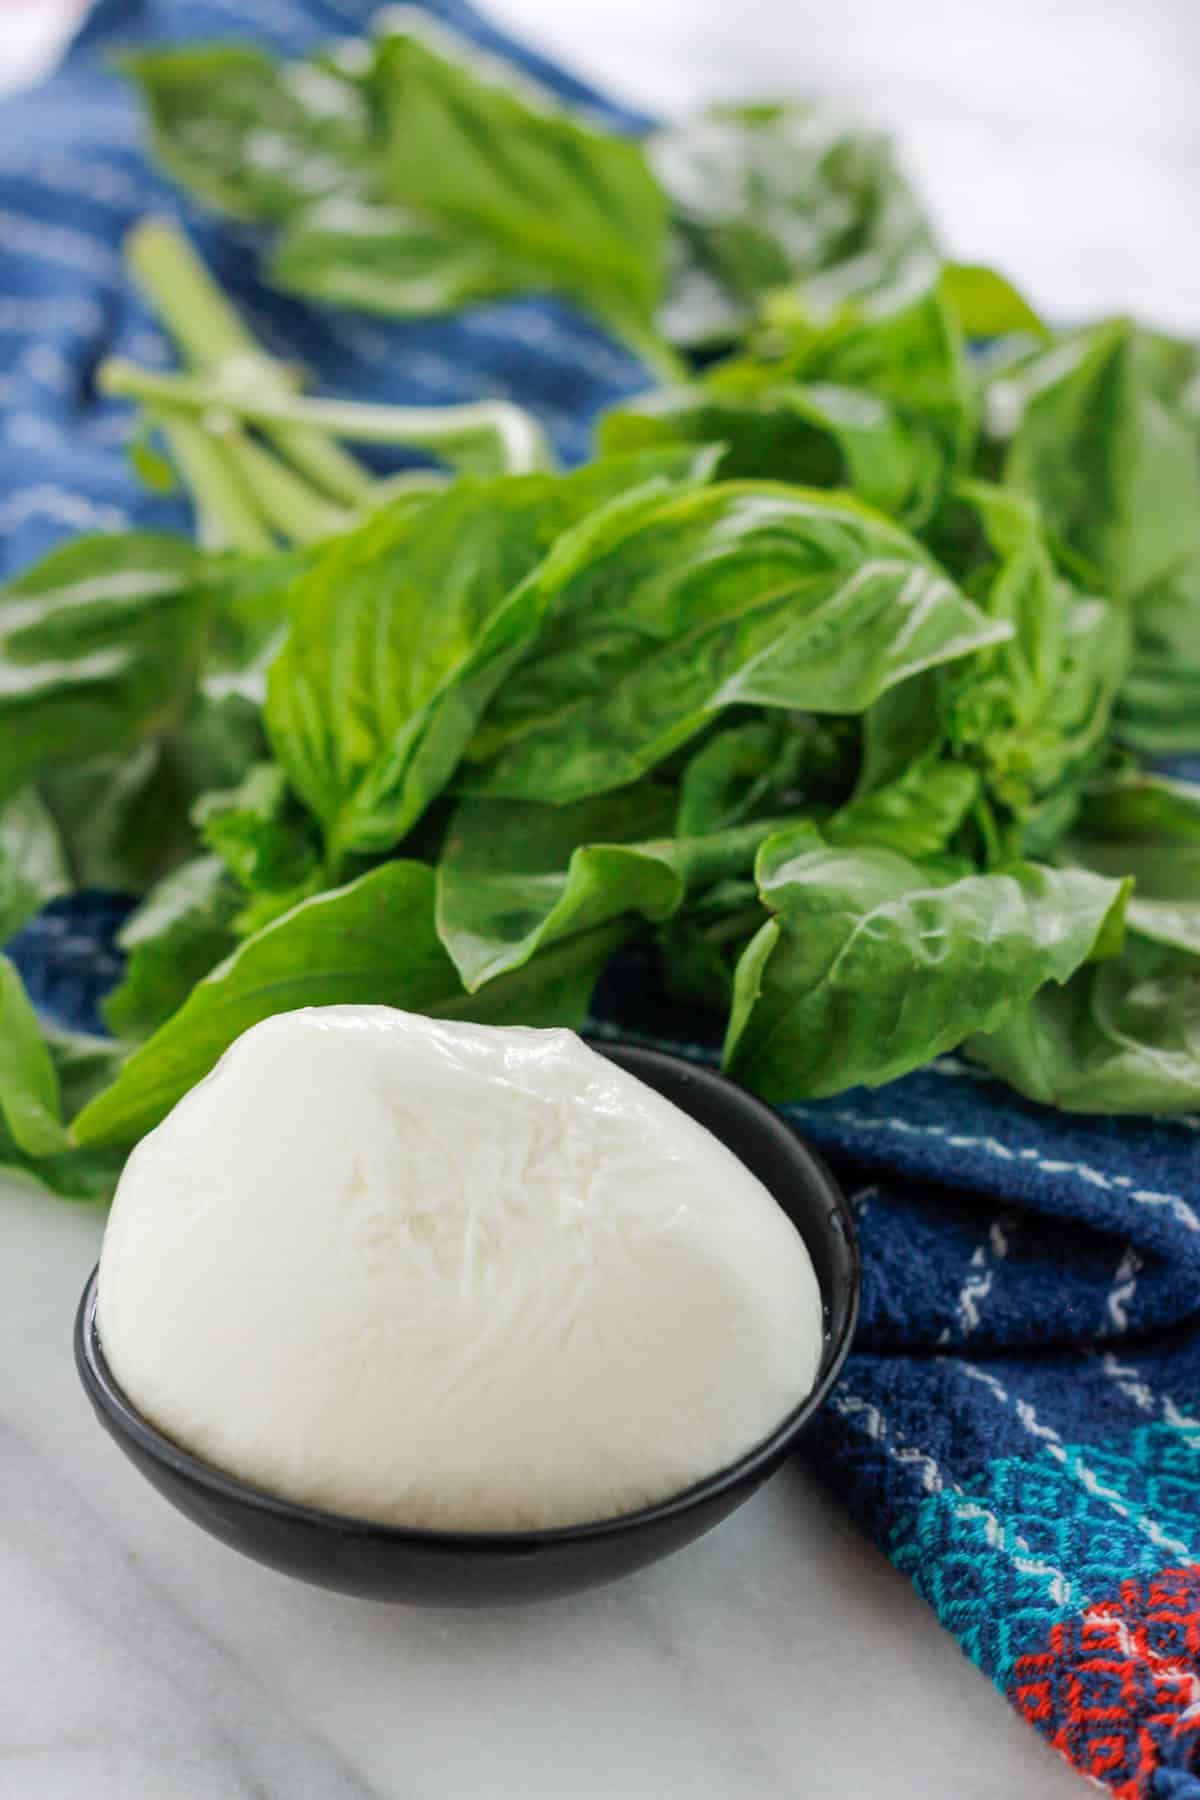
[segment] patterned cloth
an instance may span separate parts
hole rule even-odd
[[[988,1676],[1070,1761],[1124,1799],[1200,1800],[1200,1123],[1068,1119],[1024,1102],[952,1057],[885,1089],[784,1109],[835,1163],[857,1207],[864,1254],[864,1307],[857,1347],[811,1441],[816,1464]],[[179,503],[140,491],[121,454],[127,414],[91,393],[90,372],[108,350],[162,362],[168,350],[123,275],[118,250],[125,227],[149,209],[181,215],[269,347],[304,362],[328,391],[419,402],[505,393],[536,409],[568,459],[584,454],[590,420],[601,406],[645,383],[633,362],[578,316],[550,302],[483,306],[456,320],[406,326],[302,308],[254,285],[254,231],[215,223],[167,188],[145,163],[132,101],[104,64],[118,42],[248,36],[299,52],[363,24],[375,0],[100,0],[59,74],[39,92],[8,102],[0,114],[0,555],[12,571],[70,531],[184,521]],[[39,1003],[76,1022],[95,1022],[95,1000],[120,967],[110,939],[123,909],[109,897],[56,903],[13,946]],[[438,0],[434,10],[621,124],[636,124],[499,36],[455,0]],[[606,985],[608,1027],[678,1041],[680,1015],[625,1000],[620,982]]]

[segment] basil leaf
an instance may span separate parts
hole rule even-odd
[[[392,31],[378,43],[373,85],[386,136],[385,179],[387,198],[485,243],[510,271],[510,291],[549,287],[578,299],[634,342],[651,333],[661,287],[666,225],[666,204],[640,144],[592,128],[528,82],[507,73],[443,30],[420,29]]]
[[[1126,610],[1107,601],[1078,594],[1058,576],[1034,506],[1020,494],[980,482],[961,483],[934,527],[935,545],[988,616],[1012,625],[1011,637],[958,669],[940,675],[923,696],[913,695],[913,719],[919,734],[922,718],[940,722],[908,746],[910,753],[941,743],[982,773],[988,805],[1000,808],[1011,828],[992,860],[1006,860],[1013,852],[1044,853],[1069,821],[1085,783],[1105,749],[1115,699],[1128,667],[1132,640]]]
[[[675,832],[679,837],[701,837],[774,812],[823,809],[846,799],[852,777],[854,745],[849,722],[769,712],[716,731],[690,755],[681,772]]]
[[[147,109],[153,150],[168,171],[209,204],[241,218],[280,219],[356,182],[370,147],[370,119],[361,87],[324,62],[278,63],[266,52],[246,44],[213,44],[126,53],[118,60],[123,71],[139,83]]]
[[[194,835],[187,821],[186,800],[160,739],[150,739],[126,754],[88,757],[76,763],[62,763],[48,770],[38,786],[58,830],[73,879],[71,886],[102,888],[125,893],[144,891],[159,875],[185,858],[194,849]]]
[[[720,446],[716,473],[720,480],[770,478],[812,487],[846,485],[845,463],[835,443],[792,403],[792,390],[780,388],[744,396],[723,394],[710,384],[698,383],[658,388],[623,402],[603,416],[597,428],[598,445],[608,454],[632,452],[664,445],[705,444]]]
[[[108,888],[119,892],[142,893],[197,850],[198,843],[188,815],[198,794],[239,779],[267,747],[256,708],[233,692],[214,700],[199,693],[182,724],[166,734],[143,741],[126,753],[86,757],[78,762],[54,764],[39,786],[58,828],[74,886]]]
[[[109,1084],[125,1053],[123,1047],[103,1039],[31,1020],[19,994],[16,1007],[25,1013],[23,1027],[8,1040],[9,1055],[13,1056],[18,1040],[24,1036],[25,1056],[17,1055],[14,1082],[28,1089],[31,1068],[35,1073],[35,1087],[43,1094],[49,1110],[38,1114],[33,1140],[48,1147],[36,1154],[19,1143],[0,1099],[0,1167],[8,1177],[20,1173],[59,1198],[83,1202],[106,1201],[112,1196],[124,1157],[123,1152],[72,1149],[60,1121],[101,1087]],[[0,1084],[10,1099],[14,1089],[0,1072]],[[9,978],[0,971],[0,989],[10,993]],[[49,1077],[46,1071],[46,1057],[52,1064]]]
[[[357,71],[353,60],[322,56],[297,63],[277,61],[252,45],[194,45],[186,49],[144,50],[121,59],[121,67],[142,86],[155,153],[170,174],[219,211],[280,225],[269,262],[274,283],[322,301],[384,313],[435,313],[510,291],[513,274],[471,231],[435,222],[389,200],[371,58]]]
[[[125,1160],[126,1151],[106,1148],[72,1149],[35,1157],[20,1149],[0,1124],[0,1167],[6,1176],[23,1175],[42,1189],[58,1198],[75,1202],[107,1204],[111,1200]]]
[[[767,918],[752,881],[732,879],[720,882],[659,928],[655,937],[665,989],[674,998],[727,1016],[733,1000],[736,967],[747,944]]]
[[[31,787],[16,793],[0,807],[0,944],[8,941],[47,901],[71,888],[70,877],[57,827],[43,801]]]
[[[930,517],[950,480],[965,467],[975,435],[977,408],[957,322],[929,270],[915,292],[909,285],[843,301],[831,312],[814,307],[807,293],[779,292],[765,304],[767,327],[752,344],[752,353],[711,367],[702,380],[684,388],[670,388],[619,407],[601,425],[601,443],[613,450],[667,442],[719,442],[726,446],[717,471],[722,478],[777,478],[812,486],[849,487],[863,500],[915,527]]]
[[[0,1116],[7,1134],[18,1150],[36,1158],[67,1149],[58,1077],[34,1010],[27,996],[18,971],[7,957],[0,956]]]
[[[314,821],[294,797],[278,764],[254,763],[236,788],[200,795],[191,812],[204,840],[239,887],[241,903],[232,916],[232,927],[237,936],[250,936],[303,900],[314,896],[329,884],[320,853]]]
[[[695,838],[670,836],[675,802],[670,790],[647,783],[559,808],[519,802],[466,800],[454,814],[437,874],[437,918],[439,934],[469,991],[524,963],[543,945],[629,914],[660,922],[679,910],[689,894],[751,867],[758,847],[771,828],[768,821]]]
[[[202,795],[193,807],[193,817],[207,846],[215,853],[239,885],[245,890],[281,890],[294,888],[308,878],[318,863],[318,851],[309,828],[309,821],[291,795],[282,769],[276,764],[265,762],[253,765],[237,788]]]
[[[1173,755],[1200,752],[1200,557],[1196,557],[1166,578],[1160,585],[1139,597],[1135,609],[1136,642],[1132,666],[1119,694],[1114,729],[1124,743],[1148,755]]]
[[[202,578],[212,611],[212,638],[206,663],[205,692],[212,698],[237,695],[261,707],[265,693],[265,668],[282,640],[288,620],[287,597],[291,586],[304,572],[315,554],[310,546],[261,556],[242,554],[209,554]]]
[[[58,1077],[63,1116],[69,1120],[98,1092],[110,1085],[128,1054],[128,1046],[109,1037],[64,1027],[52,1018],[41,1021],[44,1037]]]
[[[564,940],[523,968],[469,997],[439,941],[434,922],[434,875],[424,864],[392,860],[344,887],[308,899],[248,940],[195,987],[181,1009],[130,1056],[111,1087],[91,1100],[73,1123],[72,1136],[82,1146],[128,1146],[160,1120],[242,1032],[269,1015],[303,1006],[345,1003],[381,1003],[435,1016],[469,1018],[483,1023],[581,1024],[598,972],[625,935],[624,927],[607,925]]]
[[[918,511],[938,472],[926,445],[879,398],[864,391],[817,383],[778,386],[740,398],[710,386],[658,390],[609,414],[600,427],[600,443],[611,452],[672,443],[722,444],[717,473],[721,479],[771,478],[811,487],[848,487],[866,502],[901,517],[913,495],[919,496]]]
[[[824,1095],[858,1084],[881,1085],[953,1047],[973,1032],[995,1030],[1048,981],[1064,982],[1089,957],[1111,953],[1120,939],[1125,887],[1086,872],[1053,870],[1027,863],[984,875],[953,876],[882,849],[829,849],[812,826],[801,825],[766,842],[759,856],[757,878],[762,899],[774,915],[749,944],[738,966],[724,1062],[739,1078],[773,1100]]]
[[[939,278],[940,292],[955,313],[965,336],[977,341],[1015,334],[1033,337],[1044,342],[1051,335],[1040,317],[1015,287],[999,272],[985,265],[950,262],[943,265]]]
[[[904,498],[905,516],[913,522],[930,514],[945,482],[965,466],[976,438],[977,404],[957,318],[942,296],[934,266],[927,265],[917,280],[907,279],[877,292],[845,299],[832,311],[815,304],[808,293],[780,293],[767,307],[768,330],[756,356],[714,370],[712,381],[726,391],[786,382],[867,392],[885,405],[907,433],[910,491]]]
[[[1123,740],[1154,755],[1200,748],[1200,439],[1188,407],[1188,379],[1194,379],[1194,352],[1119,320],[1082,332],[997,378],[990,395],[992,413],[1013,430],[1005,466],[1006,478],[1036,494],[1051,531],[1071,554],[1085,559],[1106,591],[1133,604],[1136,655],[1119,703],[1118,727]]]
[[[514,285],[514,267],[490,243],[477,241],[468,230],[436,221],[377,197],[370,191],[360,194],[351,190],[332,193],[290,217],[274,246],[270,260],[270,278],[282,288],[328,304],[392,316],[429,316],[511,293]]]
[[[605,460],[569,476],[536,475],[459,481],[418,508],[385,509],[328,544],[291,590],[292,632],[269,672],[266,720],[276,754],[293,786],[324,826],[330,857],[391,849],[446,783],[494,690],[527,647],[540,624],[542,602],[534,592],[515,591],[568,525],[623,491],[704,465],[691,452]]]
[[[494,59],[484,59],[464,40],[415,16],[356,55],[283,63],[249,46],[217,45],[141,53],[122,59],[146,98],[155,151],[168,170],[205,200],[229,213],[282,225],[272,271],[285,286],[331,301],[399,314],[433,314],[480,298],[549,288],[581,302],[633,343],[653,345],[653,321],[664,276],[666,207],[640,144],[595,129]]]
[[[992,412],[1018,417],[1005,462],[1005,480],[1035,495],[1049,531],[1096,570],[1105,589],[1120,599],[1132,599],[1153,588],[1200,553],[1200,461],[1194,432],[1158,388],[1159,364],[1153,345],[1130,323],[1120,319],[1082,332],[1050,348],[1014,375],[1001,376],[992,393]]]
[[[195,984],[234,948],[232,922],[238,906],[238,894],[218,856],[191,859],[161,880],[123,926],[118,940],[129,959],[124,978],[102,1005],[105,1020],[117,1036],[131,1042],[145,1038],[177,1010]]]
[[[677,344],[698,345],[731,340],[746,331],[770,291],[802,281],[821,303],[894,279],[898,271],[932,255],[932,235],[919,203],[898,168],[887,137],[849,124],[831,109],[807,101],[782,104],[720,105],[655,133],[648,142],[652,167],[669,196],[677,230],[675,269],[663,317],[667,333]]]
[[[421,216],[387,197],[385,144],[370,52],[363,68],[354,69],[355,58],[319,57],[303,62],[281,62],[248,45],[209,45],[128,54],[120,64],[143,88],[155,153],[168,171],[207,203],[234,215],[280,225],[270,258],[271,276],[281,286],[327,302],[399,315],[437,313],[512,289],[512,265],[469,231]]]
[[[901,531],[850,501],[767,484],[727,484],[682,495],[651,496],[619,513],[583,526],[528,584],[547,620],[535,650],[494,698],[471,756],[494,759],[471,780],[474,791],[559,804],[632,782],[699,732],[725,707],[743,703],[835,713],[860,712],[899,680],[1008,636],[1010,626],[988,622]]]
[[[961,827],[979,795],[981,780],[979,772],[968,765],[927,755],[917,759],[894,780],[858,796],[824,822],[821,829],[831,845],[870,846],[893,850],[916,861],[942,851]]]
[[[904,778],[910,764],[936,754],[948,741],[942,714],[942,696],[936,674],[928,672],[890,688],[866,711],[861,723],[861,754],[853,797],[859,799]]]
[[[1165,1115],[1190,1111],[1200,1105],[1200,957],[1132,933],[1122,954],[1114,960],[1080,970],[1063,988],[1047,988],[991,1035],[973,1035],[965,1045],[967,1054],[1020,1092],[1037,1101],[1072,1112]]]
[[[208,609],[198,585],[199,558],[186,542],[160,533],[81,537],[61,547],[0,591],[0,794],[10,792],[49,763],[130,746],[179,718],[189,699],[207,631]]]
[[[1200,956],[1200,788],[1161,777],[1130,774],[1090,787],[1079,821],[1060,847],[1059,859],[1111,876],[1132,876],[1136,885],[1126,913],[1129,926],[1141,935]]]

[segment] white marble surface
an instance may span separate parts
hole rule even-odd
[[[969,1665],[912,1591],[797,1465],[788,1467],[726,1524],[673,1559],[607,1590],[536,1606],[474,1614],[387,1608],[318,1592],[238,1558],[174,1513],[127,1464],[94,1422],[71,1365],[73,1307],[96,1254],[102,1219],[7,1181],[0,1188],[0,1789],[3,1800],[511,1800],[846,1800],[847,1796],[932,1800],[1067,1800],[1082,1788]]]
[[[619,1587],[541,1607],[476,1615],[378,1608],[309,1590],[237,1558],[171,1512],[95,1427],[71,1367],[70,1332],[76,1298],[97,1251],[101,1217],[0,1180],[0,1800],[670,1800],[843,1800],[847,1795],[905,1800],[1063,1800],[1084,1790],[972,1669],[909,1587],[795,1465],[707,1539]],[[644,105],[666,109],[718,92],[811,86],[842,91],[895,125],[957,253],[995,258],[1060,316],[1126,306],[1186,328],[1200,324],[1200,241],[1193,229],[1200,162],[1200,11],[1191,0],[1024,0],[947,8],[938,0],[719,0],[606,0],[604,6],[498,0],[503,16]],[[36,69],[70,0],[0,0],[0,85]]]

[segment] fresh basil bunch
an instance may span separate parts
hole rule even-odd
[[[63,546],[0,593],[0,923],[9,935],[47,899],[92,884],[136,894],[104,1041],[43,1031],[10,964],[1,965],[0,1158],[80,1198],[105,1193],[123,1152],[257,1019],[297,1005],[366,1000],[483,1021],[582,1025],[602,971],[626,945],[648,946],[671,993],[724,1023],[727,1066],[769,1097],[796,1099],[889,1080],[956,1046],[1037,1101],[1090,1111],[1182,1112],[1200,1107],[1200,798],[1147,759],[1200,750],[1200,355],[1125,320],[1054,334],[995,272],[945,263],[886,142],[807,104],[721,108],[638,141],[616,136],[462,47],[393,14],[375,41],[291,65],[238,45],[130,57],[165,165],[210,204],[273,224],[273,278],[318,300],[424,314],[503,293],[553,290],[585,308],[644,356],[663,383],[600,421],[595,461],[562,473],[530,420],[506,402],[418,412],[314,400],[258,347],[169,228],[143,227],[130,255],[187,364],[178,375],[110,365],[101,380],[143,406],[139,461],[152,480],[182,478],[198,504],[199,543],[151,532],[87,538]],[[345,445],[383,439],[427,451],[444,466],[392,483],[374,480]]]

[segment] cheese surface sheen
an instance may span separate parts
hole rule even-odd
[[[530,1529],[605,1519],[662,1499],[723,1468],[770,1433],[813,1386],[822,1348],[822,1301],[803,1239],[766,1189],[719,1141],[665,1099],[566,1032],[443,1022],[376,1006],[334,1006],[277,1015],[251,1028],[131,1155],[118,1186],[101,1256],[98,1327],[107,1360],[129,1399],[161,1430],[203,1460],[291,1500],[390,1524],[464,1530]]]

